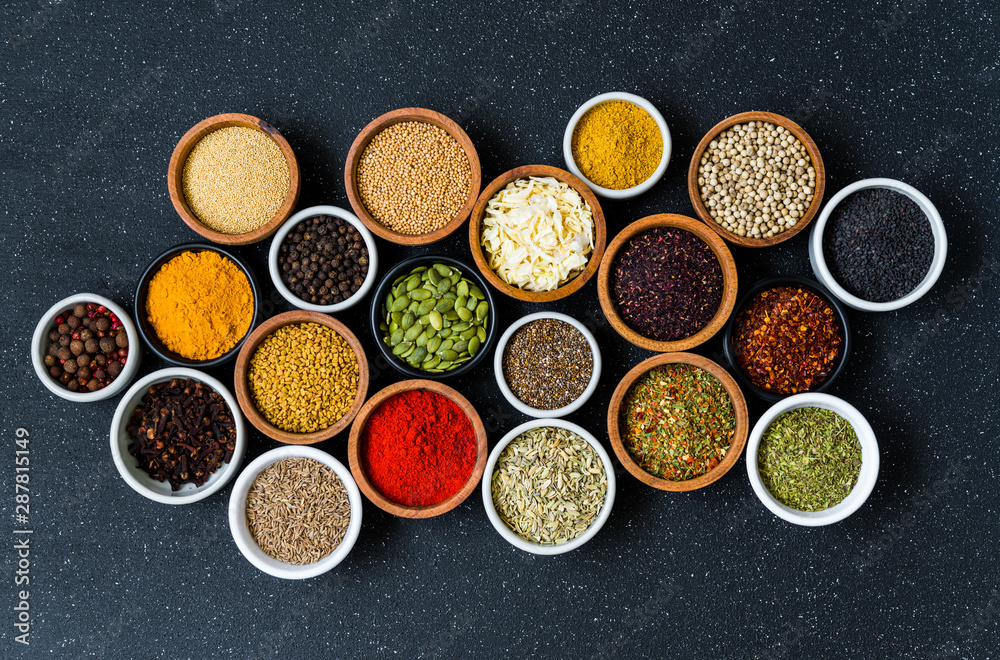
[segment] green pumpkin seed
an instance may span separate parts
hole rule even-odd
[[[436,336],[431,338],[427,342],[427,349],[429,353],[436,353],[442,343],[442,338]]]
[[[391,323],[401,324],[404,314],[403,312],[399,311],[390,313],[389,317]]]
[[[475,356],[478,352],[481,346],[481,342],[477,336],[469,339],[467,349],[470,355],[471,356]]]
[[[390,334],[395,332],[396,330],[400,329],[400,325],[398,323],[392,322],[393,323],[389,323],[387,332]]]
[[[483,301],[486,299],[484,294],[478,286],[472,285],[469,290],[470,295],[476,298],[481,301]]]
[[[440,362],[440,357],[433,355],[429,355],[429,356],[420,367],[425,370],[430,370],[438,366]]]
[[[447,299],[442,299],[437,303],[435,307],[435,311],[443,313],[448,312],[452,310],[454,306],[454,301]]]
[[[425,347],[429,340],[425,333],[421,333],[415,340],[415,345],[418,347]]]
[[[408,361],[415,366],[423,362],[426,357],[428,352],[427,352],[426,348],[417,346],[419,347],[415,347],[414,352],[409,356]]]
[[[436,269],[432,269],[427,272],[427,276],[430,282],[436,287],[442,279],[442,274],[438,273]]]
[[[433,326],[429,325],[429,320],[425,329],[424,334],[427,338],[429,340],[437,335],[437,330],[434,329]]]
[[[487,333],[485,327],[478,327],[476,334],[480,341],[484,343],[486,340]]]
[[[420,286],[422,282],[421,276],[418,274],[414,274],[409,277],[406,281],[406,291],[409,292],[414,290]]]
[[[435,373],[440,373],[446,371],[452,367],[452,362],[447,360],[442,360],[437,366]]]
[[[420,266],[411,270],[411,273],[414,274],[421,273],[429,269],[428,268],[427,266]]]
[[[402,342],[404,337],[405,331],[401,329],[397,329],[390,335],[389,343],[394,346]]]
[[[470,311],[474,312],[480,301],[474,297],[470,296],[467,301],[466,307]]]
[[[467,297],[469,294],[469,284],[467,280],[463,279],[457,284],[457,292],[460,297]]]
[[[462,321],[466,322],[470,321],[473,317],[473,312],[468,309],[464,306],[457,306],[455,310],[459,317]]]
[[[433,265],[433,268],[443,277],[450,277],[452,273],[452,269],[448,266],[444,264],[438,263]]]
[[[467,303],[468,299],[468,295],[458,295],[456,298],[455,307],[458,308],[465,307]]]
[[[459,356],[458,352],[452,349],[440,349],[437,353],[442,359],[444,361],[451,361],[455,360]]]
[[[455,309],[443,314],[443,318],[451,323],[461,320],[458,314]]]
[[[436,286],[436,291],[438,295],[442,295],[450,289],[451,285],[450,280],[443,278]]]
[[[463,332],[471,327],[472,327],[470,323],[466,322],[461,322],[456,324],[452,327],[453,331],[458,332]]]
[[[467,351],[469,343],[468,341],[463,339],[459,341],[454,344],[453,349],[456,353],[461,354]]]
[[[416,316],[412,311],[407,311],[403,316],[399,324],[404,330],[408,330],[416,321]]]
[[[441,314],[436,308],[427,315],[431,326],[436,330],[440,331],[443,327],[443,320]]]
[[[487,317],[489,309],[489,304],[485,301],[483,301],[478,304],[475,311],[476,317],[478,321],[483,321]]]
[[[429,299],[421,302],[418,307],[416,314],[419,318],[420,317],[424,316],[434,309],[437,301],[433,299]]]
[[[460,335],[462,339],[469,341],[477,336],[477,332],[476,328],[471,327],[461,333]]]
[[[442,351],[449,350],[454,346],[454,340],[450,338],[446,338],[442,343],[436,353],[440,355]]]
[[[389,326],[383,321],[382,321],[379,326],[380,330],[384,331],[382,332],[387,332],[389,328]]]
[[[407,308],[411,301],[407,295],[403,294],[403,295],[397,298],[391,305],[390,312],[401,311]]]
[[[449,299],[455,301],[457,298],[456,294],[451,291],[447,291],[449,292],[444,293],[442,297],[442,298]]]
[[[438,337],[439,335],[442,339],[446,339],[452,334],[453,330],[449,327],[445,327],[440,331]]]
[[[394,345],[392,351],[393,355],[400,356],[405,352],[412,349],[415,346],[409,342],[401,342]]]
[[[432,293],[425,289],[420,288],[415,290],[410,293],[411,300],[424,301],[432,297]]]
[[[418,325],[412,327],[405,331],[404,338],[407,341],[413,341],[419,336],[423,335],[423,327]]]

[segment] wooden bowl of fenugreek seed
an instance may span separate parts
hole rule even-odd
[[[293,311],[277,315],[260,325],[248,338],[241,349],[235,365],[234,384],[239,405],[245,416],[259,431],[280,442],[299,445],[314,444],[331,438],[347,428],[364,403],[368,388],[369,372],[366,355],[357,337],[341,321],[317,312]]]
[[[168,166],[168,189],[175,210],[190,228],[212,242],[231,245],[251,244],[269,238],[290,215],[298,200],[301,178],[297,159],[289,144],[276,128],[256,117],[237,113],[225,113],[202,120],[186,132],[175,147]]]
[[[534,420],[516,427],[504,436],[492,451],[486,465],[482,487],[484,506],[491,523],[500,535],[517,548],[534,554],[555,555],[575,550],[594,537],[609,518],[616,494],[615,472],[610,457],[601,444],[590,432],[568,421],[551,418]]]
[[[690,200],[699,218],[727,241],[743,247],[767,247],[788,240],[805,228],[820,209],[825,187],[825,168],[817,145],[801,126],[786,117],[772,113],[755,111],[738,114],[721,121],[704,136],[695,149],[688,171],[688,188]]]
[[[371,231],[385,240],[402,245],[424,245],[439,241],[456,231],[469,215],[479,194],[481,183],[481,172],[478,154],[470,138],[458,124],[441,113],[421,108],[402,108],[379,116],[362,129],[350,147],[345,167],[345,188],[353,211]]]
[[[707,486],[722,477],[737,461],[746,442],[749,426],[746,402],[738,384],[724,368],[709,359],[690,353],[677,352],[658,355],[637,365],[624,376],[614,391],[608,408],[607,423],[612,448],[625,468],[635,477],[647,485],[665,491],[691,491]]]

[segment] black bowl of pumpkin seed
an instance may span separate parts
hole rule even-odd
[[[438,379],[466,374],[483,360],[496,339],[495,307],[493,298],[485,282],[476,269],[455,258],[442,255],[422,255],[401,261],[383,277],[372,297],[371,318],[372,332],[383,355],[394,368],[410,377]]]

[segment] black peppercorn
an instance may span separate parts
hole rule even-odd
[[[321,305],[330,305],[347,299],[360,289],[368,273],[369,255],[362,236],[355,226],[338,217],[316,216],[303,222],[289,233],[279,249],[279,264],[283,281],[293,294],[306,301]]]

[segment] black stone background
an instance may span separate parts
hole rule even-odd
[[[363,2],[301,6],[236,0],[160,3],[63,1],[7,3],[0,10],[0,171],[2,175],[2,254],[0,518],[14,524],[14,431],[23,426],[31,432],[31,645],[13,641],[16,551],[0,538],[0,657],[237,658],[478,656],[986,658],[998,655],[997,464],[997,211],[998,11],[994,3],[909,0],[797,3],[594,3],[571,0],[530,3]],[[515,166],[539,162],[561,167],[564,125],[579,104],[611,89],[640,93],[663,111],[675,140],[670,167],[655,189],[631,202],[602,201],[610,237],[633,220],[657,212],[692,213],[684,181],[693,147],[716,121],[756,108],[795,117],[819,144],[827,169],[827,198],[852,181],[873,176],[898,177],[918,187],[939,207],[951,238],[948,263],[936,288],[914,305],[886,315],[851,312],[856,351],[833,390],[867,415],[879,439],[883,467],[868,504],[846,521],[819,530],[796,527],[770,515],[752,494],[742,461],[718,483],[692,494],[658,493],[619,470],[618,498],[607,526],[584,548],[556,558],[535,557],[513,548],[491,529],[478,491],[457,509],[434,520],[402,521],[365,504],[362,534],[348,559],[331,573],[300,583],[265,576],[238,554],[225,515],[231,487],[203,502],[176,508],[147,501],[127,487],[109,456],[108,431],[116,400],[80,406],[55,398],[38,383],[27,360],[30,334],[43,310],[72,292],[99,292],[131,309],[135,283],[149,261],[169,246],[196,238],[171,209],[164,174],[173,147],[190,125],[219,112],[246,112],[275,123],[293,146],[304,173],[300,205],[346,205],[342,167],[353,137],[372,118],[397,107],[428,106],[458,119],[478,147],[485,182]],[[504,324],[527,312],[551,308],[593,320],[606,361],[601,386],[585,409],[569,417],[606,441],[605,410],[613,388],[628,368],[651,355],[626,343],[601,319],[595,281],[567,300],[537,307],[498,297]],[[734,249],[742,292],[764,275],[810,274],[806,233],[769,250]],[[491,445],[524,418],[505,404],[486,364],[474,374],[448,382],[470,398],[491,428]],[[410,254],[440,251],[470,260],[465,230],[430,248],[404,249],[378,241],[382,268]],[[376,354],[364,320],[368,301],[340,316]],[[238,249],[267,283],[266,243]],[[277,444],[253,431],[246,462]],[[319,446],[346,463],[346,433]],[[372,393],[401,377],[385,371],[370,384]],[[696,351],[721,359],[718,337]],[[749,396],[752,422],[768,407]],[[142,373],[164,366],[147,351]],[[213,374],[231,380],[231,366]]]

